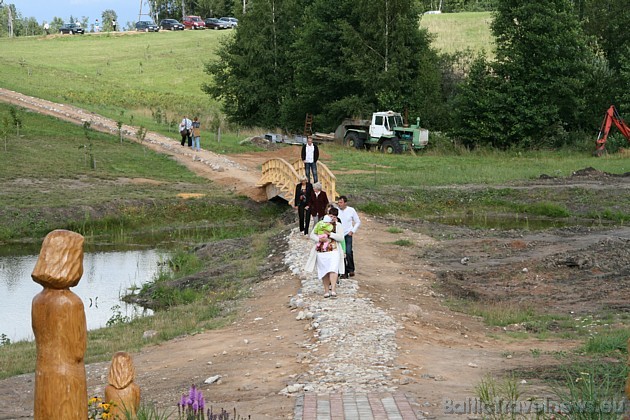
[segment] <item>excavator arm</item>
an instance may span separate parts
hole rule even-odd
[[[594,155],[599,157],[606,152],[605,148],[607,140],[613,122],[615,125],[625,138],[630,142],[630,126],[627,125],[620,116],[614,105],[611,105],[607,111],[601,126],[596,143],[596,148]]]

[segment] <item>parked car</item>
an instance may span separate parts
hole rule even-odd
[[[182,21],[183,25],[184,23],[185,28],[190,29],[196,30],[197,29],[205,29],[205,22],[198,16],[185,16]]]
[[[79,25],[75,23],[65,23],[67,24],[64,24],[59,28],[59,32],[63,34],[84,34],[84,29]]]
[[[152,32],[157,32],[159,31],[159,27],[154,22],[150,21],[140,21],[136,23],[135,27],[137,31]]]
[[[214,30],[228,29],[232,27],[226,22],[218,20],[220,19],[214,18],[208,18],[204,21],[207,29],[216,29]]]
[[[162,21],[161,19],[159,26],[161,30],[184,30],[184,25],[175,19],[163,19]]]
[[[235,27],[238,26],[238,19],[233,17],[222,17],[218,19],[231,25],[231,27]]]

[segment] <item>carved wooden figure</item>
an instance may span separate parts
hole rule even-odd
[[[35,420],[54,419],[83,420],[87,417],[88,401],[84,357],[87,341],[87,328],[83,302],[69,288],[77,285],[83,273],[83,237],[76,233],[64,230],[56,230],[46,235],[31,278],[45,288],[32,300],[32,326],[36,342],[37,354],[35,375],[34,416]]]
[[[132,418],[134,418],[140,403],[140,388],[133,382],[135,375],[135,370],[131,356],[125,352],[117,352],[113,357],[108,376],[108,384],[105,389],[105,401],[108,403],[114,403],[114,407],[109,411],[113,414],[113,418],[126,419],[126,413],[130,414]]]

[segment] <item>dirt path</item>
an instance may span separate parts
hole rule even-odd
[[[474,397],[474,388],[485,374],[556,363],[550,354],[555,351],[566,351],[577,344],[567,340],[510,340],[503,329],[486,327],[480,319],[451,311],[444,304],[444,296],[436,292],[435,283],[446,279],[456,290],[475,287],[467,284],[468,272],[478,281],[476,292],[505,290],[505,285],[498,280],[481,285],[485,274],[491,279],[499,272],[507,283],[524,267],[530,267],[530,277],[544,286],[555,270],[549,266],[544,271],[539,262],[571,248],[551,248],[528,254],[518,252],[537,249],[543,238],[540,234],[525,239],[518,231],[498,239],[468,232],[461,239],[438,243],[430,237],[416,232],[412,222],[400,233],[390,233],[389,222],[363,217],[363,224],[355,239],[359,294],[370,299],[399,323],[397,336],[398,356],[396,360],[397,374],[392,385],[416,398],[416,411],[430,418],[444,418],[444,400],[460,401]],[[292,418],[295,399],[278,393],[310,368],[302,357],[305,345],[314,339],[306,321],[296,321],[297,310],[288,308],[289,299],[299,290],[299,280],[288,271],[255,286],[251,298],[244,301],[234,322],[223,329],[178,339],[145,349],[134,356],[137,369],[137,383],[141,386],[144,400],[156,402],[160,407],[172,407],[192,383],[200,384],[213,407],[236,408],[241,415],[252,415],[252,419],[271,418]],[[297,150],[289,148],[274,152],[227,157],[204,151],[194,155],[173,140],[150,132],[144,144],[152,149],[172,156],[198,174],[257,200],[263,199],[254,187],[259,175],[259,165],[271,155],[296,156]],[[0,100],[80,124],[87,119],[95,129],[117,134],[116,122],[70,106],[56,104],[0,89]],[[32,410],[33,375],[23,375],[0,382],[0,419],[30,417]],[[599,233],[597,240],[584,243],[581,251],[592,256],[587,247],[609,240],[612,248],[628,249],[628,228]],[[107,374],[107,362],[87,366],[90,393],[102,394]],[[559,244],[590,236],[590,232],[572,232],[549,240]],[[616,285],[618,293],[628,296],[630,282],[627,277]],[[540,384],[527,378],[517,378],[527,381],[526,388],[534,393]],[[204,380],[215,375],[222,376],[218,383],[203,385]],[[393,243],[403,238],[411,245],[403,248]],[[124,126],[126,135],[133,139],[134,127]],[[568,284],[554,291],[559,294],[574,288]],[[471,265],[458,265],[462,257],[470,257]],[[619,266],[628,260],[621,254]],[[623,274],[623,268],[608,269]],[[540,356],[531,357],[534,348]],[[541,267],[537,273],[532,267]]]

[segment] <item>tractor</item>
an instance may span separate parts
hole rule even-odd
[[[404,125],[401,114],[391,111],[373,113],[371,120],[360,120],[352,119],[344,120],[335,133],[335,137],[342,139],[344,145],[358,149],[377,150],[389,154],[398,154],[404,151],[416,151],[427,147],[429,133],[427,129],[420,128],[419,117],[414,125]]]

